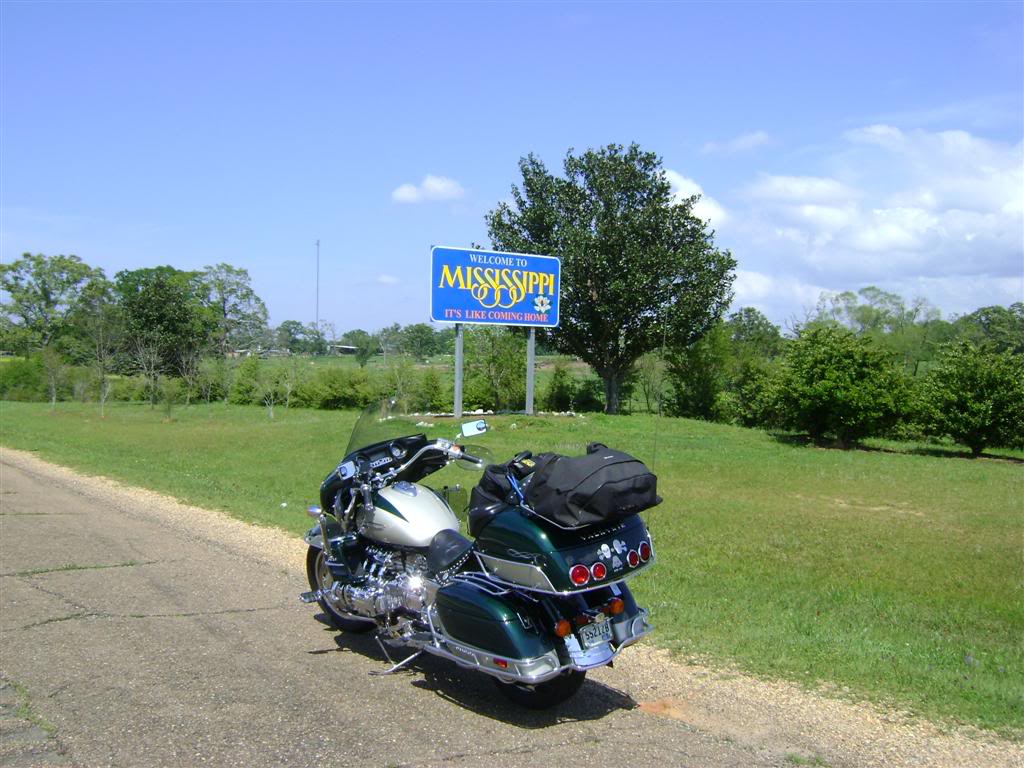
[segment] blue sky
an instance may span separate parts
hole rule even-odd
[[[660,154],[679,194],[703,193],[698,209],[739,262],[735,306],[755,305],[781,324],[801,319],[822,292],[874,285],[929,299],[947,314],[1022,299],[1024,188],[1024,16],[1021,3],[735,4],[477,4],[7,3],[0,5],[0,253],[5,262],[25,252],[74,253],[108,272],[164,263],[188,269],[224,261],[248,269],[275,322],[314,319],[315,240],[321,240],[320,315],[339,330],[427,320],[429,246],[487,243],[483,214],[509,195],[519,157],[533,151],[555,170],[567,150],[634,141]]]

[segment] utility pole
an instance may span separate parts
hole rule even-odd
[[[320,242],[318,238],[316,241],[316,285],[315,308],[315,318],[314,325],[316,330],[319,331],[319,271],[320,249]]]

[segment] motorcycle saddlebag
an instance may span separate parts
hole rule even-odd
[[[593,443],[588,446],[586,456],[576,457],[544,454],[535,458],[537,466],[524,489],[525,501],[536,514],[563,528],[576,528],[624,518],[659,504],[662,500],[657,494],[657,478],[641,461],[626,453],[612,449],[601,443]]]

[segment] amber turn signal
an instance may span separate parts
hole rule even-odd
[[[625,602],[620,598],[613,598],[605,607],[604,612],[609,615],[619,615],[625,610]]]
[[[560,619],[555,625],[554,630],[555,635],[561,638],[565,638],[572,632],[572,628],[570,622],[564,619]]]

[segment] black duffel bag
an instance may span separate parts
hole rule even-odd
[[[624,518],[659,504],[662,500],[657,494],[657,478],[641,461],[626,453],[612,449],[601,443],[590,443],[585,456],[573,457],[556,454],[543,454],[533,458],[537,466],[524,487],[524,502],[538,515],[564,528],[575,528]]]

